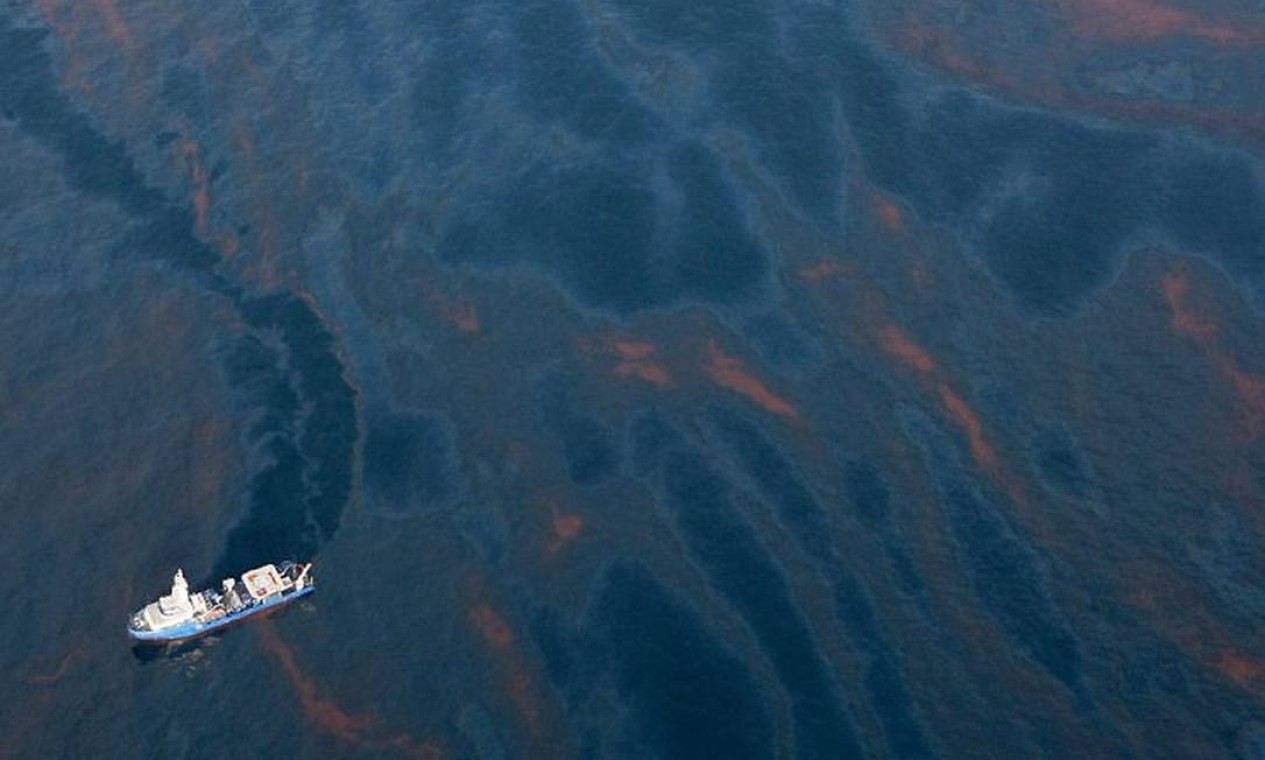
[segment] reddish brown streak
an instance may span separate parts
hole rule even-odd
[[[76,660],[84,657],[84,652],[81,647],[68,652],[63,658],[53,672],[46,674],[37,674],[28,676],[26,680],[28,684],[35,685],[48,685],[56,683],[62,679],[69,671],[71,664]]]
[[[542,725],[540,711],[536,703],[534,680],[521,655],[514,646],[516,639],[513,631],[501,615],[489,605],[485,603],[476,606],[470,613],[470,619],[488,646],[496,655],[496,660],[503,676],[507,695],[522,719],[529,735],[537,740],[542,735]]]
[[[428,742],[419,742],[409,735],[401,733],[385,736],[379,721],[372,715],[350,713],[335,703],[321,697],[315,683],[302,672],[292,650],[281,639],[268,621],[262,621],[256,626],[263,648],[278,660],[288,680],[299,698],[303,711],[312,722],[345,743],[373,751],[389,750],[425,760],[437,760],[446,756],[440,747]]]
[[[36,6],[44,20],[66,47],[69,53],[73,53],[73,47],[83,28],[83,21],[77,7],[61,0],[37,0]],[[88,74],[84,71],[88,65],[79,57],[68,53],[59,85],[63,89],[73,90],[88,96],[93,91]]]
[[[987,473],[1021,508],[1028,505],[1027,493],[1021,482],[1004,469],[996,450],[987,440],[980,417],[943,376],[939,363],[897,326],[889,323],[879,329],[879,343],[887,353],[918,372],[933,384],[940,404],[945,414],[965,435],[972,458],[980,469]]]
[[[193,187],[191,193],[191,199],[195,212],[195,228],[199,236],[204,240],[210,240],[209,214],[211,202],[208,177],[202,160],[200,146],[196,141],[187,138],[181,142],[181,153],[188,169]]]
[[[578,515],[561,513],[557,505],[551,502],[549,506],[551,514],[551,523],[553,535],[553,539],[548,548],[548,554],[552,556],[578,537],[584,529],[584,520]]]
[[[648,358],[655,353],[655,348],[652,344],[645,342],[630,340],[616,340],[614,343],[615,350],[623,359],[632,361],[643,360]]]
[[[879,217],[888,231],[895,234],[904,232],[906,227],[902,209],[892,200],[880,194],[876,194],[874,200]]]
[[[715,383],[747,398],[771,413],[793,419],[798,419],[798,412],[790,402],[772,392],[763,381],[749,373],[741,359],[724,353],[713,340],[708,343],[708,361],[707,370]]]
[[[130,31],[121,18],[113,0],[92,0],[91,4],[102,18],[108,35],[113,41],[127,48],[133,47],[134,42]]]
[[[616,340],[614,345],[617,353],[621,358],[615,369],[616,374],[622,377],[636,377],[657,387],[664,388],[673,385],[671,374],[664,366],[653,359],[657,349],[653,344],[636,341],[622,341]]]
[[[989,86],[1011,97],[1024,98],[1059,107],[1089,109],[1128,118],[1189,125],[1222,132],[1259,143],[1265,141],[1265,119],[1254,113],[1244,113],[1197,104],[1094,97],[1065,84],[1083,64],[1084,55],[1093,55],[1103,40],[1144,43],[1182,34],[1227,47],[1265,41],[1265,24],[1237,25],[1210,22],[1148,0],[1061,0],[1054,7],[1066,33],[1051,35],[1043,57],[1051,64],[1043,70],[1025,72],[1022,67],[997,64],[995,52],[960,39],[946,20],[935,18],[936,7],[926,3],[912,3],[899,25],[886,31],[894,46],[950,74]]]
[[[933,373],[938,371],[939,365],[921,347],[917,345],[897,326],[892,323],[883,327],[879,332],[881,345],[889,354],[922,373]]]
[[[981,423],[978,416],[947,384],[942,382],[939,387],[940,398],[949,415],[967,435],[969,447],[976,462],[985,470],[995,474],[999,472],[999,465],[996,452],[984,437]]]
[[[802,281],[808,283],[818,283],[843,277],[855,275],[855,267],[847,265],[833,259],[823,259],[812,265],[803,267],[795,271],[796,276]]]
[[[1118,41],[1147,42],[1169,37],[1184,35],[1220,44],[1247,43],[1262,38],[1259,26],[1239,27],[1208,21],[1189,12],[1176,9],[1151,0],[1059,0],[1056,5],[1064,15],[1073,31],[1080,36]]]
[[[504,650],[508,648],[514,643],[515,639],[512,631],[501,616],[488,605],[483,604],[474,608],[470,614],[471,620],[486,642],[493,648],[499,650]]]
[[[478,311],[476,305],[470,302],[457,300],[437,288],[429,288],[424,291],[424,296],[443,320],[465,333],[474,334],[480,332],[480,323]]]
[[[1174,331],[1194,336],[1198,338],[1210,338],[1218,335],[1219,327],[1215,324],[1201,320],[1188,305],[1189,278],[1185,270],[1165,277],[1162,284],[1163,293],[1172,314],[1172,326]]]
[[[1165,277],[1162,282],[1162,293],[1172,315],[1171,324],[1174,333],[1191,337],[1234,390],[1245,413],[1244,424],[1249,438],[1256,439],[1265,429],[1265,380],[1242,369],[1237,359],[1223,349],[1219,340],[1221,328],[1207,317],[1197,312],[1190,302],[1190,282],[1188,272],[1183,269]]]
[[[1259,661],[1238,653],[1226,650],[1221,656],[1217,663],[1217,668],[1227,677],[1241,686],[1257,684],[1265,678],[1265,665]]]

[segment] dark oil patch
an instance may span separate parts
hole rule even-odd
[[[618,564],[607,570],[590,612],[595,635],[601,635],[611,655],[618,692],[628,706],[639,737],[659,757],[688,759],[705,757],[744,758],[773,757],[773,728],[759,691],[749,669],[725,647],[692,610],[638,564]]]
[[[427,3],[425,20],[418,25],[428,33],[428,50],[413,72],[410,94],[411,124],[422,144],[424,163],[446,169],[460,161],[459,150],[463,145],[462,117],[466,114],[468,98],[479,90],[479,71],[488,67],[497,70],[506,51],[493,44],[488,35],[480,34],[484,25],[463,15],[462,6],[445,3]]]
[[[1259,166],[1254,167],[1243,154],[1192,150],[1174,157],[1172,166],[1161,175],[1165,202],[1155,211],[1158,218],[1165,220],[1178,244],[1187,251],[1215,255],[1232,275],[1254,286],[1257,296],[1265,294],[1265,195]]]
[[[656,271],[649,258],[655,227],[655,198],[648,188],[628,167],[609,166],[572,167],[539,165],[525,170],[492,213],[480,208],[477,214],[455,220],[444,230],[437,252],[448,263],[497,268],[523,263],[534,263],[555,276],[580,302],[622,313],[662,303],[666,298],[662,273]]]
[[[261,557],[310,556],[336,532],[352,481],[352,451],[357,435],[355,396],[335,351],[333,338],[314,311],[301,298],[286,292],[254,296],[214,271],[219,255],[194,234],[194,217],[188,208],[168,201],[161,192],[147,185],[122,143],[107,139],[58,89],[48,54],[44,50],[45,31],[12,28],[7,18],[0,19],[0,110],[28,135],[62,157],[69,181],[86,195],[113,201],[137,221],[123,254],[160,261],[231,304],[247,328],[247,335],[232,339],[223,353],[225,371],[243,402],[258,415],[246,434],[254,456],[250,507],[229,534],[214,573],[220,578],[259,563]]]
[[[327,541],[336,531],[351,488],[352,476],[352,447],[358,435],[354,391],[344,375],[345,370],[336,353],[332,336],[307,304],[288,292],[249,299],[239,307],[247,322],[258,331],[277,331],[287,351],[287,370],[304,404],[297,441],[307,464],[302,502],[306,513],[315,521],[322,541]]]
[[[873,465],[863,461],[852,461],[845,466],[844,481],[846,491],[853,505],[855,513],[864,523],[873,529],[886,525],[890,520],[890,491],[887,485]]]
[[[892,566],[902,590],[910,596],[920,601],[924,599],[925,583],[914,564],[906,540],[898,530],[891,516],[891,494],[889,485],[875,466],[865,460],[855,460],[845,463],[843,477],[845,492],[853,507],[853,512],[862,523],[881,537],[885,553]]]
[[[843,157],[832,106],[815,73],[805,73],[770,53],[747,55],[722,67],[714,83],[720,107],[752,136],[755,153],[770,168],[802,212],[812,220],[828,228],[834,227],[843,204]]]
[[[740,43],[747,46],[763,47],[771,41],[775,28],[768,6],[754,0],[702,0],[690,3],[657,2],[642,3],[631,0],[615,0],[614,5],[623,9],[630,24],[651,39],[683,45],[691,49],[725,49]]]
[[[1063,116],[1011,108],[958,90],[922,95],[887,62],[863,45],[844,42],[839,46],[837,74],[845,117],[860,148],[868,175],[881,187],[904,198],[921,217],[954,226],[964,242],[976,250],[1025,311],[1046,315],[1069,314],[1114,277],[1126,248],[1155,235],[1223,263],[1244,288],[1260,297],[1265,213],[1259,175],[1246,155],[1207,148],[1186,140],[1162,139],[1158,134],[1085,125]]]
[[[212,577],[220,578],[247,569],[261,557],[278,558],[310,556],[317,547],[317,538],[309,528],[305,513],[291,506],[302,489],[303,462],[292,426],[300,406],[299,396],[281,368],[283,348],[266,343],[254,335],[246,335],[234,341],[224,352],[222,362],[230,385],[235,388],[243,407],[254,412],[254,419],[244,434],[254,467],[250,480],[252,503],[273,505],[270,509],[249,509],[228,533],[223,553]]]
[[[820,341],[806,330],[779,312],[770,312],[749,318],[742,326],[743,333],[765,363],[780,370],[794,374],[806,373],[820,368],[825,360],[825,353]]]
[[[668,422],[660,412],[652,409],[639,414],[630,421],[628,429],[628,436],[634,473],[640,477],[645,477],[660,468],[669,450],[683,444],[683,439],[679,431]]]
[[[195,124],[205,124],[211,108],[205,79],[201,71],[180,63],[176,63],[166,67],[163,74],[161,94],[164,102],[175,112],[183,115]]]
[[[713,425],[763,499],[772,504],[781,522],[787,526],[807,555],[813,559],[822,574],[833,586],[838,620],[854,646],[866,655],[865,686],[871,698],[869,705],[878,716],[892,753],[899,757],[927,757],[931,754],[914,705],[898,669],[900,658],[887,642],[868,592],[847,565],[843,556],[830,539],[830,526],[824,511],[789,459],[756,425],[730,409],[715,407],[708,414]]]
[[[153,213],[165,205],[161,194],[146,185],[122,142],[111,140],[101,134],[86,116],[76,109],[58,89],[50,58],[43,48],[48,33],[42,30],[13,28],[7,17],[0,17],[0,115],[17,122],[22,131],[52,151],[63,156],[65,169],[70,182],[88,195],[113,200],[130,213]]]
[[[1095,490],[1088,461],[1069,432],[1061,428],[1053,428],[1040,432],[1034,440],[1032,447],[1037,468],[1044,482],[1063,495],[1079,499],[1089,498]]]
[[[570,382],[564,375],[549,373],[540,378],[536,385],[537,404],[543,421],[560,443],[570,477],[578,485],[590,485],[604,481],[616,475],[620,467],[620,454],[615,436],[611,430],[577,408],[573,402]]]
[[[358,433],[354,394],[343,375],[344,370],[333,349],[332,338],[306,303],[286,292],[267,296],[244,298],[239,312],[256,333],[240,338],[226,361],[229,382],[241,393],[245,405],[257,409],[261,419],[252,430],[258,471],[252,476],[250,508],[229,533],[216,570],[217,577],[229,576],[258,563],[260,555],[302,558],[314,555],[337,531],[352,484],[352,448]]]
[[[1081,658],[1075,639],[1059,618],[1043,587],[1044,583],[1036,562],[1027,549],[1015,539],[997,517],[989,513],[975,494],[965,486],[949,488],[945,496],[945,504],[963,559],[973,578],[977,595],[1020,649],[1025,651],[1049,673],[1074,691],[1078,691],[1081,677]]]
[[[527,263],[552,276],[582,305],[623,314],[669,305],[687,298],[723,304],[746,303],[759,296],[769,274],[764,250],[747,229],[746,221],[713,153],[698,144],[685,143],[671,150],[664,159],[664,180],[672,190],[657,189],[644,167],[630,161],[609,160],[581,165],[541,163],[527,167],[507,190],[493,193],[498,199],[492,211],[483,206],[471,213],[458,212],[442,233],[437,253],[447,263],[498,269]]]
[[[1051,600],[1041,563],[1034,552],[979,495],[967,479],[945,439],[922,413],[906,410],[903,415],[908,435],[923,449],[929,467],[943,493],[943,504],[961,563],[966,569],[980,603],[1018,650],[1025,653],[1051,676],[1062,683],[1080,700],[1084,700],[1080,647]]]
[[[528,618],[528,631],[540,654],[549,680],[562,692],[571,697],[572,702],[576,701],[574,694],[583,692],[593,679],[588,671],[594,666],[588,661],[594,658],[585,641],[566,619],[561,611],[550,607],[542,607],[535,610]]]
[[[1122,654],[1121,677],[1123,688],[1121,696],[1125,702],[1139,709],[1145,709],[1157,699],[1171,699],[1183,704],[1192,698],[1192,689],[1195,685],[1187,671],[1185,655],[1170,644],[1144,634],[1139,636],[1132,647]]]
[[[713,75],[708,87],[713,109],[728,118],[715,120],[727,129],[739,128],[749,136],[752,149],[796,202],[800,210],[819,223],[834,226],[842,200],[843,158],[829,96],[817,74],[817,66],[797,66],[789,59],[779,45],[780,26],[785,20],[772,14],[767,6],[752,2],[728,3],[707,1],[687,4],[619,2],[632,26],[648,44],[674,46],[706,62]]]
[[[702,567],[714,588],[734,606],[750,627],[791,697],[796,747],[800,757],[860,757],[863,753],[854,725],[841,703],[838,690],[799,610],[795,607],[784,577],[730,501],[727,484],[703,455],[693,451],[672,451],[663,466],[664,491],[661,502],[674,519],[694,560]]]
[[[934,756],[899,666],[902,657],[886,642],[870,595],[850,573],[838,573],[832,585],[838,620],[853,642],[866,656],[863,678],[863,685],[869,698],[869,706],[878,717],[892,756],[902,758],[926,758]]]
[[[788,527],[809,556],[816,562],[832,562],[838,553],[830,540],[830,527],[823,511],[813,495],[803,483],[790,461],[766,438],[756,426],[731,409],[720,407],[709,409],[709,417],[714,427],[733,453],[745,474],[756,484],[762,496],[773,504],[781,521]]]
[[[224,294],[231,290],[223,280],[210,274],[212,269],[219,260],[219,256],[213,249],[191,234],[194,224],[194,215],[188,211],[177,207],[171,207],[164,213],[153,217],[138,225],[125,236],[118,255],[136,258],[146,258],[171,264],[203,276],[202,281],[213,292]]]
[[[672,236],[671,290],[681,296],[722,304],[734,304],[750,300],[768,275],[768,264],[760,247],[748,231],[745,219],[713,153],[697,143],[686,143],[677,147],[670,155],[668,170],[675,183],[675,192],[682,200]]]
[[[416,412],[384,412],[368,415],[363,453],[363,469],[366,494],[383,513],[401,516],[419,514],[446,503],[457,494],[456,463],[451,426],[440,416]]]
[[[577,3],[528,0],[514,5],[519,57],[515,69],[521,76],[519,87],[522,105],[544,122],[558,121],[587,138],[608,140],[620,145],[632,145],[646,140],[651,131],[651,120],[625,83],[612,72],[597,52],[590,30],[586,28]]]

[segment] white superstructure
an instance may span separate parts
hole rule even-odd
[[[163,596],[157,601],[147,605],[141,613],[142,617],[152,630],[160,630],[178,625],[193,618],[195,610],[188,591],[188,584],[183,574],[182,569],[178,569],[174,577],[170,594]]]

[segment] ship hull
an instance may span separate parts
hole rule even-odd
[[[282,608],[315,591],[315,585],[311,585],[271,599],[267,599],[247,608],[206,623],[195,621],[155,631],[138,630],[130,626],[127,630],[129,638],[138,644],[159,645],[182,643],[194,640],[225,629],[234,625]]]

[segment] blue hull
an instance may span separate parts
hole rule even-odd
[[[183,642],[198,638],[260,614],[283,607],[315,591],[315,584],[284,595],[267,599],[208,623],[194,621],[158,631],[140,631],[128,626],[128,635],[133,641],[150,644],[163,644]]]

